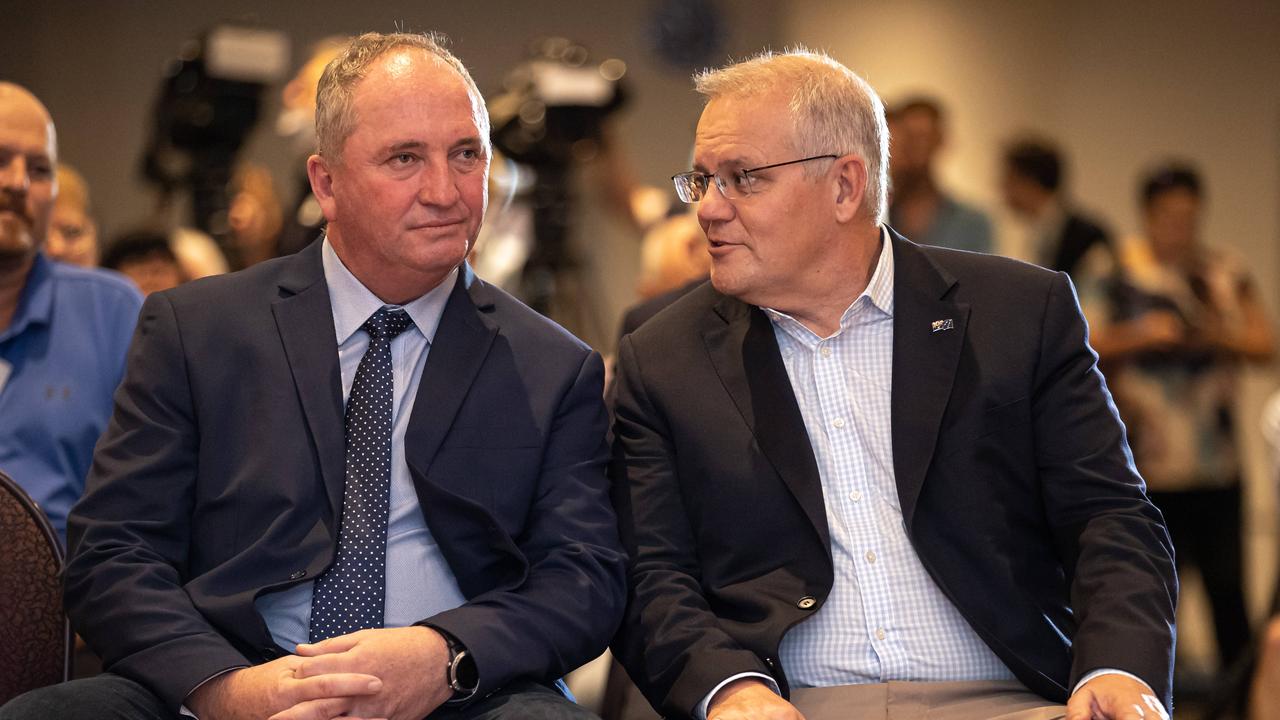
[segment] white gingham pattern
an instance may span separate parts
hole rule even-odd
[[[813,447],[822,483],[835,567],[835,583],[827,602],[814,616],[790,630],[783,638],[779,656],[792,688],[908,680],[945,681],[1014,679],[1012,673],[984,643],[929,576],[908,540],[897,495],[891,441],[891,408],[893,325],[893,254],[887,232],[882,230],[882,250],[869,286],[844,313],[838,332],[822,339],[789,316],[767,309]]]

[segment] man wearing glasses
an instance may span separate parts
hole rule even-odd
[[[1158,718],[1169,708],[1177,585],[1166,528],[1134,467],[1067,276],[996,257],[917,246],[884,225],[887,141],[882,104],[866,82],[824,55],[798,52],[760,57],[696,77],[698,91],[709,98],[697,130],[694,170],[673,178],[682,201],[694,203],[710,244],[712,280],[624,339],[619,350],[614,460],[615,498],[631,560],[631,601],[615,650],[650,701],[669,717],[729,719],[882,717],[951,719]]]

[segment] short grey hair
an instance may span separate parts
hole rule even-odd
[[[343,145],[354,129],[357,120],[353,104],[353,97],[356,85],[363,79],[374,62],[387,53],[402,48],[420,49],[428,53],[457,72],[463,81],[472,99],[478,129],[486,150],[490,143],[490,120],[483,96],[463,63],[445,48],[447,37],[437,33],[383,33],[369,32],[352,38],[343,50],[326,65],[318,84],[316,100],[315,122],[318,148],[317,153],[340,161]]]
[[[793,149],[802,156],[856,153],[865,163],[869,179],[863,196],[864,206],[873,212],[877,223],[885,222],[887,212],[889,139],[883,102],[868,82],[826,54],[798,47],[779,53],[765,51],[747,60],[714,70],[705,70],[693,76],[696,90],[710,100],[723,96],[751,96],[778,90],[791,90],[789,106],[794,128]],[[818,171],[806,169],[811,175]]]

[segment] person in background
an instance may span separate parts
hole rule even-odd
[[[52,259],[83,267],[89,268],[98,266],[100,252],[97,226],[90,214],[90,197],[87,184],[82,176],[71,166],[61,163],[57,166],[57,181],[58,191],[54,206],[46,250],[47,255]]]
[[[644,322],[706,280],[709,272],[710,262],[706,238],[699,225],[696,216],[691,213],[681,213],[656,224],[645,235],[641,250],[642,268],[636,289],[641,301],[624,312],[619,337],[633,331]]]
[[[1255,646],[1251,660],[1245,667],[1244,677],[1248,679],[1243,687],[1248,709],[1247,720],[1280,720],[1280,580],[1278,580],[1266,621],[1255,638]],[[1265,406],[1263,416],[1263,435],[1267,442],[1271,456],[1271,475],[1273,482],[1280,480],[1280,393],[1275,393]]]
[[[59,189],[56,172],[57,142],[53,121],[40,101],[26,89],[11,83],[0,82],[0,470],[14,478],[37,502],[65,541],[67,514],[84,489],[93,450],[110,417],[113,395],[123,376],[126,351],[143,301],[135,288],[115,274],[51,261],[43,251],[50,233]]]
[[[1030,226],[1032,260],[1043,267],[1068,273],[1076,285],[1099,282],[1113,272],[1115,263],[1110,234],[1099,223],[1078,211],[1071,202],[1065,189],[1066,173],[1065,163],[1058,148],[1046,140],[1028,137],[1011,142],[1004,151],[1001,187],[1005,203],[1018,217]]]
[[[1216,686],[1207,703],[1201,720],[1280,720],[1280,582],[1273,588],[1273,595],[1265,620],[1254,637],[1249,648]],[[1280,392],[1275,392],[1263,406],[1261,429],[1270,453],[1270,476],[1276,487],[1280,487],[1280,433]]]
[[[1210,601],[1221,669],[1229,668],[1249,643],[1250,630],[1243,592],[1242,537],[1242,462],[1237,440],[1237,379],[1244,363],[1271,359],[1275,343],[1259,294],[1244,261],[1227,250],[1207,246],[1200,238],[1205,194],[1199,173],[1187,164],[1168,164],[1143,177],[1139,194],[1145,233],[1121,241],[1117,256],[1124,283],[1110,291],[1080,294],[1090,319],[1091,342],[1107,369],[1107,377],[1128,430],[1135,461],[1150,486],[1152,499],[1165,515],[1181,567],[1196,566],[1200,572]]]
[[[304,171],[306,158],[315,152],[316,136],[314,121],[318,81],[326,65],[341,52],[346,43],[345,38],[329,36],[312,44],[306,60],[282,90],[281,109],[276,121],[276,133],[288,143],[292,156],[297,158],[298,173],[286,179],[286,187],[297,188],[290,211],[283,216],[283,227],[278,237],[276,251],[278,255],[292,254],[307,246],[321,234],[324,217]]]
[[[281,205],[275,191],[270,173],[264,166],[246,161],[238,167],[232,182],[232,198],[228,214],[230,254],[234,257],[233,267],[241,269],[278,256],[278,244],[283,225]]]
[[[121,273],[130,279],[145,296],[177,286],[188,280],[172,249],[168,235],[150,230],[140,230],[118,237],[108,244],[102,259],[102,266]]]
[[[889,161],[891,196],[888,221],[892,227],[917,242],[927,245],[980,252],[991,252],[993,248],[993,233],[990,221],[982,211],[953,197],[942,189],[936,178],[936,161],[946,141],[946,117],[941,104],[932,98],[916,97],[901,102],[887,112],[891,146]]]

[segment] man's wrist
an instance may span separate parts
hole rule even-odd
[[[453,691],[453,696],[446,703],[461,703],[470,700],[476,692],[479,684],[478,669],[474,658],[461,642],[448,633],[434,627],[445,641],[447,649],[445,672],[446,685]]]
[[[179,710],[179,714],[186,717],[198,718],[213,715],[218,703],[217,699],[225,684],[230,681],[232,675],[245,667],[229,668],[207,678],[189,692]]]
[[[1154,690],[1151,685],[1141,678],[1129,672],[1113,668],[1098,668],[1084,675],[1075,685],[1072,689],[1071,695],[1073,695],[1089,682],[1094,679],[1106,675],[1120,675],[1131,679],[1143,685],[1163,708],[1163,700],[1156,695]],[[1169,713],[1169,708],[1164,708],[1165,712]]]
[[[773,677],[757,672],[743,672],[726,678],[709,691],[695,709],[694,716],[697,720],[706,720],[712,704],[718,695],[729,686],[739,681],[750,680],[761,683],[780,696],[780,689]]]

